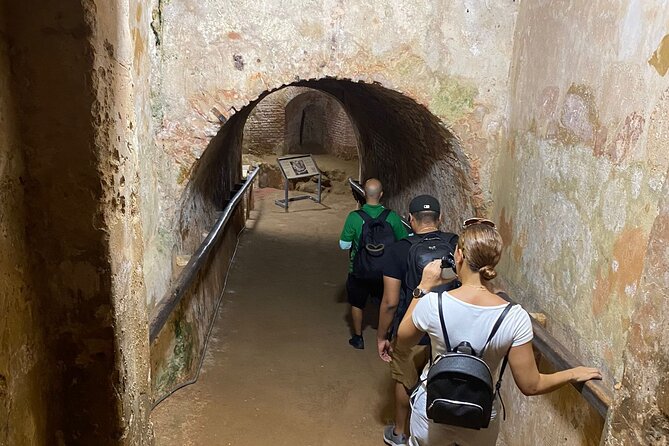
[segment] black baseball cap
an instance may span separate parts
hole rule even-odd
[[[409,209],[409,213],[413,214],[419,212],[426,211],[430,211],[440,213],[440,205],[438,201],[435,197],[428,195],[421,195],[416,197],[410,202]]]

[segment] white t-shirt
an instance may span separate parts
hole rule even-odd
[[[455,348],[461,341],[468,341],[478,354],[482,349],[491,331],[493,326],[507,304],[496,306],[480,306],[467,303],[452,296],[447,292],[443,292],[442,299],[444,321],[448,334],[451,348]],[[511,346],[517,346],[525,344],[533,339],[532,324],[528,313],[519,305],[514,305],[509,311],[496,333],[485,350],[483,359],[491,369],[493,380],[497,380],[499,368],[503,358]],[[429,293],[420,300],[415,307],[412,316],[413,323],[419,329],[430,335],[433,360],[437,355],[446,353],[445,343],[439,316],[437,293]],[[424,369],[421,379],[426,379],[429,363]]]

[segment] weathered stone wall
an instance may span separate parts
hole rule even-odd
[[[666,269],[669,264],[669,181],[665,181],[659,212],[651,229],[642,276],[636,298],[635,310],[632,315],[625,353],[625,370],[620,391],[611,417],[606,444],[611,446],[642,445],[667,445],[669,441],[669,338],[669,276]]]
[[[105,242],[104,222],[99,207],[103,192],[97,165],[93,115],[96,92],[92,79],[91,25],[81,4],[73,2],[46,5],[29,1],[8,3],[8,33],[12,48],[12,71],[22,149],[26,166],[25,188],[26,222],[25,232],[29,235],[29,250],[31,254],[30,281],[41,307],[40,313],[49,355],[49,367],[55,377],[43,391],[43,397],[49,402],[47,418],[47,443],[58,444],[57,437],[71,443],[76,438],[110,444],[117,437],[120,427],[111,371],[115,369],[109,265]]]
[[[96,89],[93,119],[95,125],[95,150],[99,155],[99,171],[104,193],[100,206],[103,210],[111,280],[110,296],[114,335],[114,387],[120,426],[115,444],[136,445],[150,444],[152,440],[151,426],[147,423],[150,410],[150,382],[148,321],[143,270],[144,256],[143,224],[152,222],[156,209],[141,207],[143,190],[154,190],[154,169],[148,148],[154,148],[150,103],[150,59],[148,53],[151,15],[146,2],[139,0],[127,0],[96,6],[91,41],[94,55],[93,70],[93,84]]]
[[[29,252],[24,227],[26,223],[24,186],[26,178],[25,166],[18,131],[17,112],[13,96],[10,76],[11,70],[8,35],[4,3],[0,3],[0,421],[0,445],[47,444],[47,389],[53,379],[44,340],[43,320],[30,273]]]
[[[238,235],[244,226],[244,205],[240,203],[214,246],[208,259],[202,265],[193,282],[185,292],[152,343],[150,356],[152,382],[152,398],[155,403],[180,385],[196,376],[199,363],[205,353],[206,340],[223,293],[226,273],[234,253]],[[183,207],[178,215],[177,255],[190,259],[205,239],[234,193],[234,187],[241,182],[241,164],[243,125],[251,108],[234,115],[211,141],[208,148],[192,169],[192,176],[182,198]],[[151,320],[156,321],[163,306],[171,302],[175,288],[170,289],[153,309]],[[181,268],[173,267],[173,282],[178,281]],[[174,266],[169,263],[166,268]]]
[[[136,148],[142,122],[135,117],[133,65],[134,44],[130,37],[129,2],[97,6],[86,2],[7,2],[6,37],[11,48],[11,89],[16,111],[16,137],[7,178],[15,193],[7,203],[18,211],[10,213],[12,221],[26,226],[15,232],[13,261],[29,261],[21,270],[2,268],[3,273],[13,270],[27,277],[23,293],[33,296],[13,308],[9,314],[21,347],[9,358],[12,365],[9,415],[11,444],[148,444],[150,435],[148,423],[148,340],[141,269],[141,229],[137,205],[139,177]],[[21,332],[21,326],[38,317],[39,323],[35,330]],[[26,221],[19,223],[19,206],[23,201]],[[26,254],[20,254],[22,233],[26,235]],[[12,400],[22,393],[26,400],[20,403]],[[29,381],[39,376],[39,388]],[[133,12],[138,24],[142,16]],[[13,386],[25,384],[18,392]],[[16,339],[7,344],[13,349]],[[29,371],[39,365],[38,373]]]
[[[494,178],[495,204],[492,214],[500,224],[506,247],[501,268],[518,300],[529,309],[547,314],[549,331],[587,364],[602,368],[609,389],[623,377],[623,358],[631,325],[639,311],[640,283],[651,227],[656,219],[668,162],[666,144],[669,128],[667,97],[669,85],[665,77],[666,49],[654,53],[667,31],[668,12],[661,2],[629,1],[578,1],[569,8],[555,8],[550,1],[523,2],[517,19],[511,75],[509,140],[501,149],[499,168]],[[507,445],[533,444],[539,431],[545,444],[598,444],[600,421],[570,388],[556,394],[536,399],[515,398],[512,413],[524,414],[504,424]]]
[[[235,251],[239,233],[244,226],[244,206],[241,202],[214,248],[208,261],[204,264],[191,287],[186,291],[180,301],[151,347],[152,399],[156,402],[185,382],[195,378],[199,371],[198,366],[205,352],[206,341],[224,291],[224,287],[228,269]]]

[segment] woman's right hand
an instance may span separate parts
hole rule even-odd
[[[441,260],[434,260],[427,264],[423,270],[420,283],[417,287],[425,290],[430,291],[434,288],[449,282],[441,278]]]
[[[585,382],[591,380],[602,380],[602,373],[597,369],[588,367],[580,366],[572,369],[571,370],[572,375],[570,381],[573,383],[578,383]]]

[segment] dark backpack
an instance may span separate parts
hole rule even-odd
[[[399,325],[407,310],[412,299],[412,292],[418,285],[421,279],[423,270],[427,264],[436,259],[441,259],[450,256],[452,257],[459,237],[455,234],[438,231],[440,232],[431,233],[424,236],[414,235],[404,239],[411,244],[407,257],[407,270],[401,289],[400,298],[393,322],[392,331],[392,335],[396,334]],[[449,291],[460,286],[460,282],[456,279],[446,284],[436,288],[430,291],[438,292]],[[420,343],[427,343],[425,339]]]
[[[361,210],[356,211],[365,223],[362,226],[361,234],[356,254],[353,260],[353,272],[356,277],[366,279],[382,279],[382,259],[386,247],[395,242],[395,235],[392,227],[386,220],[391,210],[385,209],[378,217],[373,218]]]
[[[447,351],[444,355],[439,355],[430,367],[427,377],[427,415],[433,422],[473,429],[487,428],[491,417],[494,399],[498,396],[502,378],[508,359],[508,351],[502,363],[498,380],[494,387],[490,369],[482,358],[485,350],[514,303],[510,303],[505,307],[495,323],[488,338],[478,355],[467,341],[463,341],[454,350],[451,347],[443,316],[442,297],[440,293],[438,302],[440,320]]]
[[[418,285],[421,279],[423,270],[425,266],[434,260],[453,258],[454,253],[458,240],[458,235],[439,231],[422,236],[408,238],[411,244],[407,259],[407,270],[406,277],[404,281],[408,290],[413,291]],[[442,292],[453,288],[447,285],[431,290],[435,292]]]

